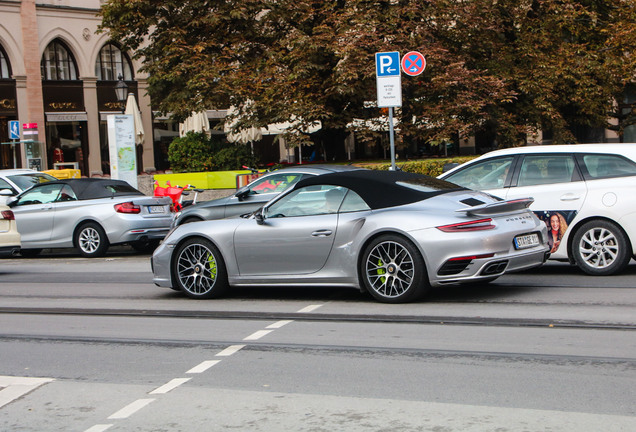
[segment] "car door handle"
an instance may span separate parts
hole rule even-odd
[[[47,211],[52,209],[53,207],[53,206],[49,204],[50,205],[46,205],[41,208],[42,211]]]
[[[569,193],[562,195],[560,198],[561,201],[574,201],[580,199],[581,197],[582,196],[578,195],[572,193]]]
[[[332,234],[332,230],[328,230],[324,229],[326,230],[318,230],[313,232],[312,235],[312,236],[317,237],[326,237]]]

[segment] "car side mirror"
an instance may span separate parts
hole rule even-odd
[[[257,224],[262,225],[264,224],[265,217],[264,214],[265,209],[261,208],[254,213],[255,221],[256,219]]]
[[[240,201],[243,201],[249,194],[249,189],[242,189],[238,191],[237,191],[234,196]]]
[[[18,200],[17,197],[13,196],[10,196],[6,201],[6,205],[10,207],[14,207],[16,204]]]
[[[0,196],[12,196],[14,195],[12,191],[9,189],[1,189],[0,192]]]

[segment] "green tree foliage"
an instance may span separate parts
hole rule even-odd
[[[573,140],[571,130],[579,126],[612,127],[619,131],[635,121],[630,110],[616,104],[635,74],[636,16],[634,0],[191,0],[142,1],[138,0],[108,0],[102,8],[103,26],[115,40],[136,51],[149,75],[149,93],[162,112],[171,112],[180,120],[193,111],[236,106],[244,112],[235,127],[260,126],[298,118],[290,133],[299,137],[310,122],[321,121],[325,129],[367,128],[368,122],[352,126],[353,119],[375,119],[383,113],[372,105],[376,98],[374,52],[420,50],[427,58],[427,69],[421,76],[402,78],[403,106],[396,114],[401,136],[435,140],[468,135],[486,128],[494,130],[501,146],[517,145],[528,133],[540,128],[552,130],[556,142]],[[618,125],[607,124],[611,115],[619,119]]]
[[[236,145],[226,142],[217,136],[208,137],[205,133],[188,132],[184,137],[174,139],[169,147],[168,156],[171,167],[175,172],[197,172],[221,170],[234,170],[241,169],[243,165],[250,166],[256,166],[256,160],[249,148],[243,145]]]

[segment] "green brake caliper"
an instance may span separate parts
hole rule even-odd
[[[217,270],[217,266],[216,261],[214,258],[213,254],[210,253],[208,256],[207,264],[210,272],[211,277],[214,279],[216,278]]]
[[[379,259],[378,262],[378,266],[377,273],[378,275],[382,275],[386,273],[386,271],[383,267],[384,264],[383,263],[381,259]],[[385,283],[386,279],[385,277],[381,277],[380,279],[383,284]]]

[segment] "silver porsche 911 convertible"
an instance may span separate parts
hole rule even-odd
[[[392,171],[359,170],[306,178],[253,213],[233,218],[185,224],[174,229],[153,254],[152,263],[155,284],[182,291],[191,298],[212,298],[220,296],[232,286],[342,286],[366,290],[379,301],[393,303],[412,301],[423,295],[431,286],[493,280],[505,273],[539,266],[549,257],[546,226],[528,208],[533,199],[504,201],[487,194],[462,188],[454,184],[418,174]]]

